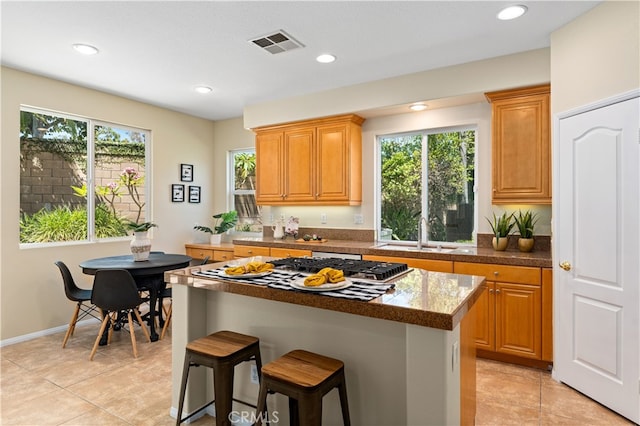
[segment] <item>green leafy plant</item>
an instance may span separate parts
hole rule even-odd
[[[67,206],[59,206],[51,210],[43,209],[32,215],[22,214],[20,221],[20,243],[36,243],[74,241],[79,241],[87,239],[87,215],[86,206],[71,208]],[[102,238],[116,237],[126,235],[125,224],[105,206],[97,206],[95,211],[96,237]]]
[[[125,227],[130,230],[134,232],[143,232],[147,231],[153,227],[157,227],[157,225],[151,222],[147,222],[139,223],[133,221],[129,221],[125,223]]]
[[[238,221],[238,215],[237,211],[233,210],[228,212],[216,214],[212,216],[215,220],[214,227],[213,229],[205,226],[197,225],[193,228],[207,233],[214,234],[221,234],[235,227]]]
[[[537,215],[529,210],[524,213],[519,210],[518,214],[513,216],[516,225],[521,238],[532,238],[534,234],[534,226],[538,220]]]
[[[513,213],[508,215],[505,211],[501,216],[497,216],[493,212],[493,221],[488,218],[486,218],[490,225],[497,242],[499,242],[499,239],[507,237],[515,225],[513,218]]]

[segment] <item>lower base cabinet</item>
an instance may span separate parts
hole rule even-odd
[[[454,262],[454,273],[485,276],[486,280],[481,294],[476,303],[476,346],[480,356],[494,354],[501,359],[509,359],[501,356],[506,356],[535,361],[552,361],[551,302],[551,270],[534,267],[522,267],[501,265]]]

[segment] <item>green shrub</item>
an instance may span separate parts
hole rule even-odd
[[[51,210],[42,209],[32,215],[23,215],[20,222],[20,243],[29,243],[62,242],[69,241],[81,241],[87,239],[87,212],[85,206],[72,209],[67,206],[61,206]],[[95,210],[96,236],[100,238],[116,237],[127,235],[126,230],[121,220],[109,211],[104,206],[100,205]]]

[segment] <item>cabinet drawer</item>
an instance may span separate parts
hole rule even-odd
[[[427,271],[453,273],[453,262],[451,261],[412,258],[369,255],[364,255],[362,260],[368,260],[388,262],[406,263],[410,267],[423,269]]]
[[[214,257],[214,250],[207,249],[193,248],[186,248],[186,254],[194,259],[205,259],[203,258],[208,257],[211,259],[215,258]]]
[[[236,245],[234,247],[234,257],[241,257],[264,256],[270,256],[270,251],[269,247],[248,246]]]
[[[235,257],[233,251],[219,250],[214,250],[213,252],[213,256],[212,260],[215,261],[224,261],[231,260]]]
[[[541,269],[536,267],[527,267],[487,264],[483,264],[460,262],[454,262],[454,273],[461,274],[484,276],[490,281],[518,283],[536,285],[541,285]]]
[[[276,248],[270,248],[270,254],[272,257],[283,258],[294,257],[298,257],[311,256],[311,250],[294,249]]]

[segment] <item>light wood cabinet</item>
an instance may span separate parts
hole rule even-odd
[[[550,134],[550,84],[486,93],[486,97],[492,104],[492,204],[518,203],[523,204],[551,204],[551,157]]]
[[[542,360],[543,337],[541,268],[454,262],[454,273],[485,276],[486,280],[481,294],[476,303],[476,348],[492,352],[537,360]]]
[[[362,197],[362,152],[361,125],[364,119],[352,114],[252,129],[256,134],[256,200],[258,204],[273,205],[360,205]]]
[[[298,249],[278,248],[273,248],[273,246],[270,250],[271,257],[281,258],[298,257],[310,257],[312,254],[311,250]]]
[[[210,262],[224,261],[233,259],[233,246],[230,244],[224,247],[213,246],[205,244],[186,244],[185,247],[186,254],[196,260],[202,260],[208,257]]]
[[[373,255],[362,255],[363,260],[367,260],[387,262],[405,263],[410,267],[423,269],[427,271],[453,273],[453,262],[449,261],[429,259],[423,259],[400,257],[381,256]]]
[[[234,258],[238,258],[258,256],[270,256],[270,247],[253,246],[235,245],[233,252]]]

